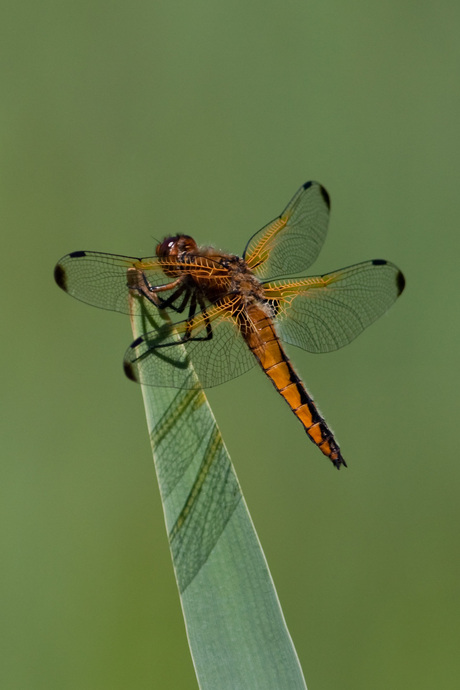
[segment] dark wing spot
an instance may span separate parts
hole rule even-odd
[[[374,259],[372,262],[373,265],[386,265],[388,262],[386,260],[380,259]]]
[[[320,191],[324,201],[329,210],[330,210],[331,206],[330,197],[326,189],[321,185],[320,186]]]
[[[398,270],[398,273],[396,277],[396,281],[399,292],[398,294],[400,295],[404,289],[405,287],[405,282],[406,284],[405,278],[402,272]]]
[[[144,337],[142,336],[140,336],[134,340],[131,345],[131,349],[133,349],[140,345],[140,344],[144,342]]]
[[[55,281],[59,287],[65,291],[67,291],[67,279],[66,272],[62,265],[58,263],[55,267],[54,272],[54,277]]]
[[[75,251],[69,254],[69,257],[74,258],[81,258],[86,256],[86,251],[80,250],[79,251]]]
[[[131,363],[127,361],[123,361],[123,366],[124,372],[128,379],[129,379],[137,383],[138,381],[137,377],[136,377],[134,369]]]

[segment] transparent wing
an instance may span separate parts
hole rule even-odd
[[[269,283],[265,285],[265,295],[274,309],[277,331],[282,340],[313,353],[329,352],[340,348],[349,343],[380,316],[387,311],[404,289],[405,282],[403,274],[394,264],[383,260],[372,260],[320,276],[290,281]]]
[[[207,388],[215,386],[240,375],[251,369],[257,363],[241,334],[234,317],[234,312],[237,305],[237,298],[230,296],[219,304],[201,312],[191,319],[174,324],[167,323],[136,339],[125,353],[124,366],[126,375],[136,382],[156,386],[191,389],[200,387]],[[189,368],[191,362],[199,378],[199,384],[194,378]]]
[[[174,279],[167,276],[164,271],[180,272],[181,276],[191,275],[202,280],[219,281],[219,286],[224,284],[229,272],[219,263],[218,258],[197,256],[193,262],[178,261],[177,257],[162,259],[161,264],[156,257],[140,258],[104,253],[85,251],[76,251],[65,256],[56,264],[54,272],[55,281],[65,292],[84,302],[97,307],[130,314],[130,292],[128,288],[128,271],[136,269],[138,283],[144,287],[150,286],[157,287],[169,284]],[[165,290],[161,294],[164,301],[172,291]],[[138,308],[141,303],[135,302],[134,309]]]
[[[249,266],[260,279],[265,279],[302,272],[315,261],[323,245],[327,232],[330,208],[329,194],[318,182],[307,182],[298,191],[281,215],[256,233],[249,241],[244,253],[244,257]]]
[[[170,281],[163,272],[156,258],[139,258],[103,253],[84,251],[76,251],[63,257],[56,265],[54,272],[54,276],[57,283],[63,290],[72,296],[84,302],[97,307],[129,314],[129,291],[127,285],[127,275],[128,269],[135,268],[145,274],[151,284],[156,285],[165,284]]]

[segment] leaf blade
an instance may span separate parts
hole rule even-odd
[[[142,386],[147,421],[173,561],[190,648],[199,686],[203,690],[231,690],[250,687],[255,690],[305,690],[306,686],[301,667],[285,621],[271,575],[226,448],[209,405],[202,390],[178,390]],[[131,318],[135,339],[145,332],[145,320],[138,314]]]

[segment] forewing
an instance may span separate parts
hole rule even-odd
[[[221,305],[215,305],[197,315],[193,319],[173,324],[168,323],[136,339],[126,351],[124,361],[125,372],[129,378],[139,383],[163,387],[184,388],[212,387],[243,374],[255,365],[256,361],[240,333],[235,320],[232,315],[231,302],[231,297]],[[189,367],[191,362],[199,379],[198,384]],[[189,339],[185,341],[186,333]]]
[[[276,323],[277,331],[283,341],[314,353],[329,352],[340,348],[352,341],[368,326],[389,309],[404,288],[404,276],[394,264],[383,260],[374,260],[362,263],[321,276],[307,278],[296,281],[276,282],[265,285],[265,293],[276,314]]]
[[[304,184],[298,191],[281,215],[256,233],[250,240],[244,252],[244,257],[249,266],[260,279],[265,279],[302,272],[315,261],[323,245],[327,232],[329,218],[330,202],[328,193],[319,183],[310,181]]]
[[[170,280],[164,274],[156,258],[147,258],[143,259],[112,254],[84,251],[76,251],[63,257],[56,265],[54,274],[57,284],[66,292],[72,296],[84,302],[97,307],[129,314],[130,310],[129,301],[129,291],[127,285],[127,275],[128,269],[136,269],[143,272],[151,285],[167,284]]]

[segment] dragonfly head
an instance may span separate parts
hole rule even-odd
[[[192,237],[185,235],[175,235],[177,236],[168,237],[156,246],[156,254],[159,259],[162,259],[170,257],[180,257],[185,253],[197,251],[198,246]]]

